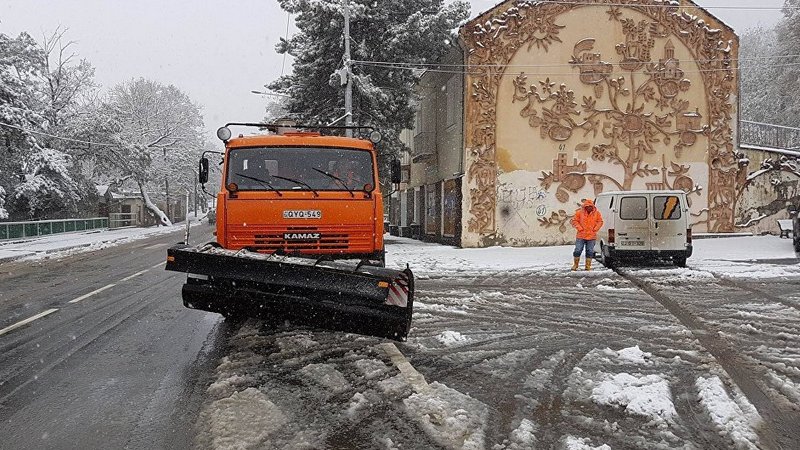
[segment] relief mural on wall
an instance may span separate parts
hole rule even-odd
[[[594,2],[608,4],[608,19],[620,27],[625,40],[615,44],[616,55],[606,56],[595,50],[596,38],[588,37],[562,44],[563,25],[559,25],[558,16],[583,6],[543,2],[531,3],[520,1],[499,6],[491,19],[478,20],[462,33],[468,48],[470,98],[466,106],[466,143],[470,158],[467,180],[470,188],[468,231],[490,237],[495,231],[497,167],[496,156],[496,115],[498,91],[503,74],[502,69],[520,49],[535,47],[541,52],[548,52],[558,43],[573,47],[564,60],[578,75],[578,86],[559,84],[545,76],[529,81],[525,72],[515,76],[513,102],[522,104],[519,113],[543,139],[561,146],[551,171],[543,171],[539,182],[545,190],[555,185],[557,201],[567,204],[578,191],[588,185],[596,194],[606,189],[631,189],[638,178],[649,188],[680,189],[699,194],[699,188],[689,174],[690,166],[679,163],[684,151],[702,139],[708,151],[708,206],[705,223],[711,231],[733,231],[733,211],[739,167],[733,149],[732,116],[736,82],[730,58],[735,37],[731,32],[712,29],[705,22],[664,2],[656,1],[617,7],[612,0]],[[706,93],[705,98],[683,98],[693,83],[675,54],[676,43],[685,46],[695,61],[692,75]],[[539,220],[540,227],[562,227],[561,210]],[[563,144],[572,138],[582,141],[573,147],[576,155],[586,154],[569,162]],[[615,165],[617,171],[586,171],[588,161],[593,169],[603,164]],[[654,155],[666,147],[671,153],[653,166]],[[635,17],[645,16],[647,20],[634,20],[628,10],[636,11]],[[646,3],[660,6],[649,9]]]

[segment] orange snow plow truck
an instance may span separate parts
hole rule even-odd
[[[216,240],[200,246],[176,245],[168,249],[166,269],[189,274],[181,293],[185,307],[221,313],[227,317],[258,317],[293,321],[315,326],[405,341],[411,325],[414,285],[413,272],[386,268],[383,235],[383,208],[374,143],[380,141],[380,134],[367,127],[349,127],[355,131],[371,131],[370,140],[326,135],[321,132],[340,131],[348,127],[287,127],[270,124],[230,123],[218,130],[217,136],[226,144],[221,163],[222,173],[221,189],[216,195]],[[232,137],[229,126],[256,127],[269,133]],[[199,182],[204,185],[208,180],[209,162],[205,152],[200,160]],[[399,163],[392,164],[392,183],[399,182]]]

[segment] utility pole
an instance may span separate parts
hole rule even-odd
[[[167,176],[165,174],[165,183],[166,203],[166,209],[165,213],[168,219],[172,220],[169,213],[170,209],[170,208],[169,185]]]
[[[346,73],[347,81],[345,91],[345,104],[346,126],[353,126],[352,115],[352,78],[351,65],[350,42],[350,21],[349,0],[343,0],[344,6],[344,44],[345,48],[344,61],[345,75]],[[353,137],[352,129],[346,129],[346,137]]]

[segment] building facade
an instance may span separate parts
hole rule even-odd
[[[774,130],[738,122],[738,39],[733,30],[688,0],[677,4],[658,0],[646,0],[623,6],[614,0],[601,0],[588,4],[508,0],[475,18],[460,29],[461,46],[421,77],[418,87],[419,105],[415,127],[405,134],[411,152],[403,158],[408,180],[394,198],[398,234],[468,247],[496,245],[531,246],[573,243],[575,234],[568,222],[582,201],[604,191],[640,189],[679,189],[688,192],[693,232],[777,232],[776,219],[786,219],[791,205],[800,206],[800,149],[788,150],[800,137],[800,128]],[[738,143],[740,127],[745,137],[778,136],[790,143],[779,148]]]
[[[462,233],[462,246],[567,244],[575,238],[568,222],[581,200],[605,191],[639,189],[680,189],[690,192],[692,221],[695,231],[734,231],[734,201],[739,164],[734,147],[738,105],[737,59],[738,39],[731,29],[700,8],[684,8],[656,0],[622,6],[617,2],[603,0],[588,4],[505,1],[461,28],[466,63],[465,120],[465,176]]]

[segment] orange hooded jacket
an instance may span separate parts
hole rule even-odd
[[[595,240],[597,232],[603,225],[603,220],[601,215],[592,201],[587,199],[582,202],[582,207],[576,210],[575,214],[571,221],[572,226],[577,229],[577,238],[587,240]]]

